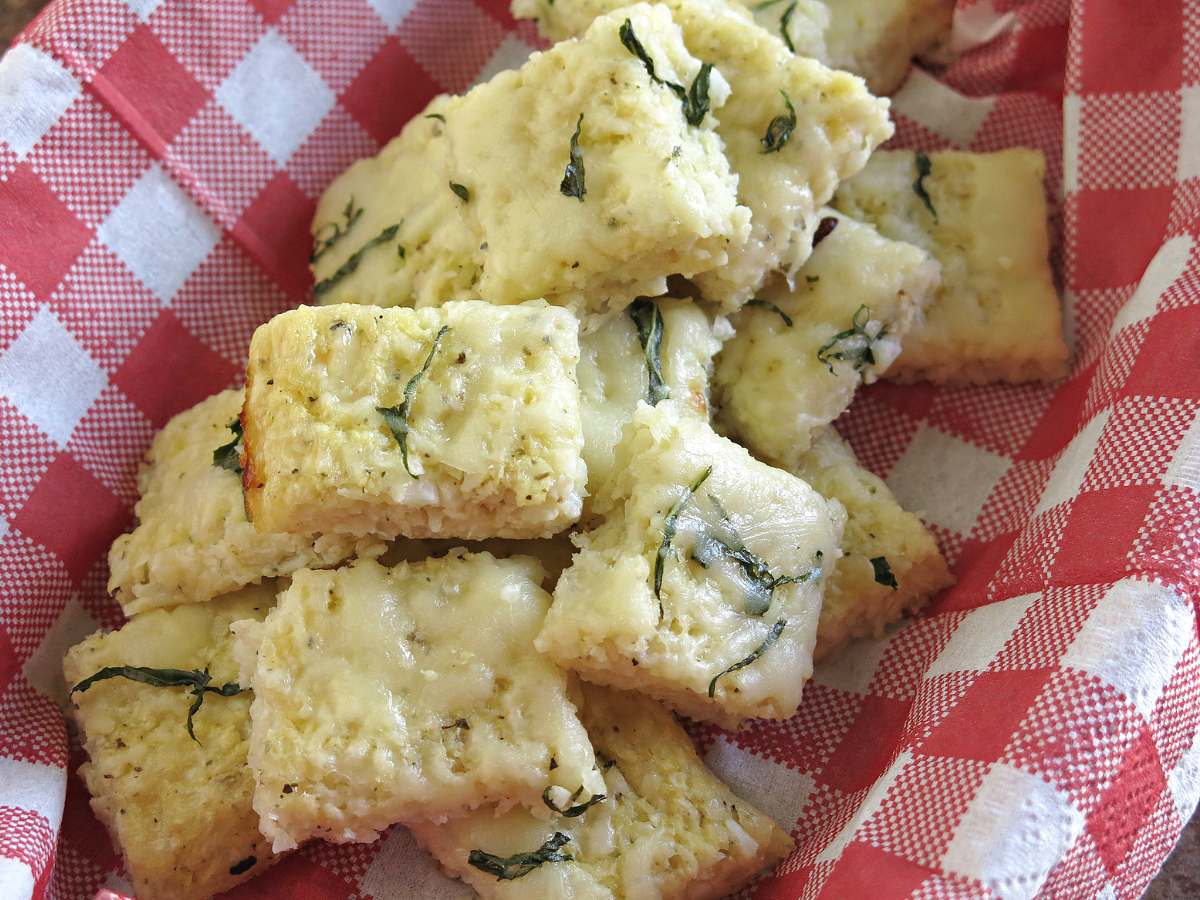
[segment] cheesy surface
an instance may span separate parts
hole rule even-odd
[[[677,401],[664,400],[654,407],[640,405],[616,451],[615,473],[594,499],[601,525],[574,538],[580,550],[555,587],[554,604],[537,639],[537,648],[587,680],[645,692],[692,716],[733,726],[748,717],[786,718],[794,712],[809,674],[824,577],[836,561],[843,514],[799,479],[754,460],[743,448],[717,435],[707,423],[679,409]],[[717,542],[755,555],[770,572],[753,579]],[[766,577],[797,579],[763,590]],[[659,556],[669,535],[662,562],[659,590],[654,589]],[[756,659],[732,671],[728,669],[754,655]],[[689,489],[711,470],[689,497]]]
[[[461,97],[438,99],[377,157],[358,163],[332,183],[318,206],[313,229],[319,246],[354,207],[363,211],[345,238],[319,256],[313,267],[320,301],[422,306],[481,296],[501,305],[541,297],[583,313],[621,309],[637,296],[663,294],[668,274],[691,275],[725,265],[730,251],[746,243],[750,212],[736,201],[737,184],[714,128],[729,89],[721,73],[713,72],[709,85],[710,113],[697,125],[687,124],[678,96],[652,80],[643,64],[623,46],[618,32],[627,17],[661,79],[690,87],[702,63],[688,52],[668,10],[640,4],[615,17],[601,17],[580,39],[532,56],[519,70],[503,72]],[[560,190],[576,126],[587,191],[581,200]],[[367,242],[394,226],[394,235],[363,253],[354,270],[321,289]]]
[[[588,739],[569,696],[567,675],[532,648],[550,602],[538,563],[530,558],[496,559],[489,554],[456,554],[388,569],[369,559],[337,570],[297,572],[272,614],[260,625],[237,626],[242,666],[253,669],[252,727],[249,760],[255,778],[254,805],[263,832],[280,851],[315,836],[336,842],[372,841],[390,823],[442,819],[489,802],[538,804],[545,789],[557,785],[588,798],[604,788]]]
[[[935,593],[951,585],[954,580],[932,534],[915,515],[903,509],[885,483],[859,463],[850,447],[830,427],[817,430],[811,448],[790,469],[825,497],[840,502],[848,513],[842,540],[843,555],[826,586],[818,627],[815,659],[827,658],[851,639],[881,635],[885,627],[923,606]],[[886,583],[888,571],[897,583],[894,588]]]
[[[630,900],[708,900],[736,890],[765,867],[781,860],[792,850],[792,839],[764,814],[736,796],[704,767],[686,734],[667,709],[646,698],[586,684],[581,715],[604,768],[607,798],[578,816],[544,821],[519,808],[504,812],[488,807],[441,825],[418,824],[413,831],[448,871],[468,882],[486,900],[593,898],[626,898]],[[557,832],[570,838],[560,849],[571,860],[545,862],[519,878],[501,880],[469,863],[472,849],[503,858],[537,849]]]
[[[840,187],[833,205],[846,214],[873,224],[886,237],[911,243],[928,251],[942,266],[942,284],[926,312],[924,324],[911,331],[888,377],[904,381],[926,380],[954,384],[1057,379],[1065,374],[1069,351],[1063,338],[1061,309],[1048,259],[1049,239],[1043,180],[1045,163],[1039,150],[1013,149],[987,154],[947,151],[929,154],[930,172],[922,181],[937,219],[913,188],[918,175],[916,154],[911,151],[877,152],[862,173]]]
[[[732,91],[719,116],[718,132],[738,181],[738,198],[752,213],[751,235],[745,246],[730,252],[729,264],[694,278],[706,298],[733,310],[752,295],[769,272],[780,269],[793,276],[809,255],[819,208],[829,200],[839,180],[859,172],[873,149],[892,135],[888,102],[871,96],[860,78],[793,54],[777,36],[756,25],[749,11],[731,0],[664,0],[693,55],[716,65]],[[596,16],[622,6],[621,0],[514,0],[515,15],[536,18],[543,33],[554,40],[578,33]],[[789,114],[781,92],[786,93],[796,113],[790,139],[775,152],[764,152],[763,139],[774,118]]]
[[[202,900],[260,873],[274,861],[269,844],[260,834],[251,801],[254,784],[247,762],[250,693],[226,697],[208,694],[193,721],[197,741],[190,740],[185,725],[192,694],[183,687],[159,687],[113,677],[72,695],[71,714],[83,733],[83,745],[90,759],[79,770],[92,798],[91,805],[121,851],[140,900]],[[214,687],[238,680],[229,627],[233,621],[262,619],[274,603],[274,584],[269,581],[206,603],[144,612],[115,632],[95,634],[69,650],[63,665],[66,684],[71,687],[109,665],[210,671]]]
[[[837,224],[818,245],[792,288],[779,278],[759,294],[759,299],[775,305],[777,309],[757,305],[744,308],[733,319],[735,334],[719,355],[715,374],[722,423],[761,457],[790,465],[808,449],[813,429],[831,422],[848,407],[859,385],[875,381],[894,363],[906,335],[917,324],[939,281],[939,267],[927,253],[914,246],[882,237],[874,228],[825,210],[822,215]]]
[[[592,332],[581,334],[578,374],[584,441],[583,455],[588,468],[588,493],[595,494],[613,472],[615,449],[639,402],[646,399],[650,380],[647,358],[634,320],[627,314],[611,318]],[[669,396],[679,401],[680,409],[707,421],[709,414],[709,380],[714,358],[722,345],[707,315],[691,300],[660,298],[652,302],[657,306],[661,319],[661,341],[658,354],[663,382]]]
[[[280,315],[256,331],[251,344],[244,418],[246,501],[256,527],[266,530],[468,538],[550,536],[578,518],[585,481],[575,368],[578,360],[577,321],[570,313],[542,302],[505,307],[469,302],[418,310],[356,306],[304,307]],[[394,419],[404,407],[405,445]],[[418,375],[410,406],[405,407],[406,387]]]
[[[246,518],[239,474],[214,464],[213,451],[235,439],[229,425],[238,419],[244,397],[241,390],[227,390],[211,397],[173,418],[155,437],[139,475],[140,498],[134,510],[139,524],[131,533],[118,537],[109,551],[110,578],[108,584],[128,616],[162,606],[204,601],[269,577],[287,574],[301,567],[334,565],[356,553],[375,553],[383,549],[373,541],[340,536],[259,532]]]

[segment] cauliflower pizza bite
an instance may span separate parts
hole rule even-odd
[[[586,477],[575,373],[578,357],[577,321],[570,312],[539,302],[512,306],[465,302],[418,310],[356,306],[304,307],[279,315],[256,331],[251,343],[244,420],[245,500],[256,527],[265,530],[467,538],[550,536],[578,519]]]
[[[880,635],[885,627],[917,609],[954,580],[932,534],[915,515],[902,509],[885,482],[861,466],[854,454],[831,427],[816,430],[811,448],[788,468],[828,499],[840,502],[848,512],[842,539],[842,556],[825,589],[814,655],[817,660],[827,657],[851,639]]]
[[[938,266],[927,253],[914,246],[882,237],[874,228],[825,210],[818,245],[791,289],[783,279],[776,279],[734,318],[735,335],[723,347],[715,370],[722,422],[762,458],[790,465],[809,447],[812,430],[832,421],[848,407],[859,384],[874,382],[896,359],[906,334],[918,322],[938,283]]]
[[[549,822],[519,808],[503,812],[490,806],[441,825],[417,823],[412,830],[446,870],[468,882],[485,900],[520,900],[524,898],[658,898],[662,900],[714,900],[738,889],[763,869],[784,859],[794,846],[791,838],[763,813],[736,796],[704,767],[687,735],[667,709],[644,697],[586,684],[580,713],[606,777],[606,793],[581,810],[581,803]]]
[[[903,381],[927,380],[949,384],[1054,380],[1067,372],[1068,349],[1063,337],[1061,309],[1048,259],[1049,239],[1043,179],[1045,164],[1040,150],[1011,149],[993,153],[891,151],[875,153],[864,171],[840,187],[833,205],[846,214],[870,223],[889,239],[906,241],[927,250],[942,266],[942,284],[926,311],[924,324],[913,329],[888,377]]]
[[[667,9],[642,5],[597,21],[580,39],[534,55],[519,70],[503,72],[461,97],[438,99],[377,157],[357,163],[333,182],[320,202],[314,222],[316,296],[319,301],[421,306],[482,296],[500,305],[540,296],[581,313],[620,310],[637,296],[663,294],[668,274],[691,275],[721,266],[748,237],[750,212],[736,202],[737,184],[714,128],[729,89],[722,74],[689,54]],[[654,75],[621,41],[626,18],[644,53],[654,60]],[[682,103],[672,85],[695,86],[696,102]]]
[[[578,374],[584,441],[583,457],[587,465],[589,493],[595,494],[613,471],[614,451],[626,423],[631,419],[640,400],[653,404],[667,398],[678,400],[680,409],[707,421],[709,414],[708,384],[714,358],[722,345],[709,318],[694,302],[684,299],[661,298],[636,300],[621,316],[610,318],[597,328],[581,335]]]
[[[456,551],[445,557],[387,568],[370,559],[337,570],[299,571],[264,623],[237,624],[240,663],[254,689],[249,760],[255,779],[254,806],[263,832],[280,851],[316,836],[338,842],[370,842],[392,822],[437,821],[487,803],[526,803],[544,809],[542,794],[557,786],[583,802],[604,789],[591,747],[568,692],[568,676],[532,648],[551,598],[539,585],[543,574],[535,559],[518,557],[500,561],[488,554]]]
[[[118,537],[109,552],[110,576],[108,586],[128,616],[161,606],[204,601],[268,577],[289,573],[299,568],[334,565],[354,554],[380,552],[382,545],[345,536],[259,532],[247,519],[243,501],[238,450],[243,392],[229,389],[174,417],[155,437],[138,478],[141,497],[134,510],[139,524],[131,533]]]
[[[275,602],[274,583],[263,583],[205,603],[142,613],[115,632],[95,634],[69,650],[63,664],[67,686],[84,685],[72,693],[71,714],[82,732],[82,741],[89,758],[79,771],[91,795],[91,805],[121,851],[139,900],[202,900],[262,872],[275,860],[251,804],[254,782],[247,764],[251,694],[240,689],[229,627],[233,621],[262,619]],[[189,716],[189,709],[206,683],[209,689],[199,709]]]
[[[821,206],[829,200],[839,180],[852,176],[862,168],[873,149],[892,135],[888,101],[872,97],[859,77],[830,69],[813,60],[793,55],[781,40],[755,23],[749,11],[730,0],[669,0],[659,5],[667,8],[681,28],[689,51],[715,66],[732,90],[719,115],[718,131],[738,181],[738,199],[753,212],[749,243],[730,250],[729,264],[694,278],[704,296],[731,311],[749,298],[769,272],[780,268],[792,276],[808,257]],[[516,16],[536,17],[544,34],[555,39],[579,33],[593,17],[622,6],[618,0],[518,0],[513,5]],[[624,12],[608,15],[619,20]]]
[[[551,610],[536,643],[539,650],[591,681],[640,691],[663,700],[688,715],[733,727],[747,717],[786,718],[794,712],[809,674],[823,584],[836,560],[844,513],[837,504],[829,504],[799,478],[756,461],[743,448],[717,435],[706,422],[680,409],[678,401],[664,400],[654,407],[640,404],[617,449],[613,475],[594,500],[601,525],[575,537],[580,551],[558,581]]]

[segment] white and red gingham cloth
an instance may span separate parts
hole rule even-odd
[[[945,389],[875,385],[838,424],[860,454],[935,530],[960,580],[921,620],[885,640],[863,643],[818,672],[795,719],[729,734],[702,727],[693,732],[710,766],[793,831],[798,850],[747,897],[1135,897],[1155,874],[1200,796],[1200,320],[1200,0],[960,0],[954,30],[961,61],[935,76],[918,72],[896,98],[899,145],[991,149],[1022,143],[1046,150],[1074,369],[1054,386]],[[457,91],[524,58],[538,38],[495,0],[56,0],[0,62],[0,898],[89,898],[101,886],[127,890],[119,859],[89,810],[61,714],[60,656],[71,643],[121,617],[104,590],[106,547],[130,522],[137,464],[153,433],[174,413],[239,380],[254,325],[307,296],[308,223],[321,188],[353,159],[373,153],[437,90]],[[372,846],[312,845],[239,890],[242,897],[462,897],[396,828]]]

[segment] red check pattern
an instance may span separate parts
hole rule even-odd
[[[1200,368],[1200,1],[1159,0],[1152,15],[1125,0],[960,0],[955,29],[969,51],[947,70],[918,74],[896,99],[899,145],[987,150],[1020,143],[1045,149],[1075,367],[1058,385],[948,389],[875,385],[838,424],[863,458],[928,518],[960,579],[918,622],[822,666],[792,721],[754,724],[735,735],[695,726],[692,733],[712,768],[793,830],[797,852],[744,897],[1136,897],[1156,871],[1200,799]],[[252,328],[306,295],[307,223],[322,187],[352,160],[375,151],[437,90],[460,90],[538,45],[531,26],[511,20],[505,0],[56,0],[0,63],[0,419],[5,451],[0,457],[0,894],[74,898],[127,888],[118,857],[88,810],[58,706],[57,664],[66,645],[121,616],[104,592],[106,545],[130,521],[137,462],[157,426],[205,395],[237,382]],[[434,894],[439,878],[399,829],[370,846],[311,845],[241,891],[244,896],[385,897],[422,876]]]

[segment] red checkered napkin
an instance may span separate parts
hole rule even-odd
[[[959,0],[954,35],[962,60],[937,76],[918,72],[895,100],[900,145],[986,149],[1024,143],[1048,154],[1074,368],[1061,385],[951,389],[876,385],[839,422],[861,457],[933,526],[960,579],[923,619],[884,640],[864,643],[818,672],[795,719],[729,734],[702,727],[694,733],[711,767],[794,832],[798,850],[747,897],[1136,897],[1156,871],[1200,798],[1200,651],[1194,605],[1200,589],[1200,0]],[[88,809],[60,713],[59,660],[70,643],[121,618],[104,591],[106,546],[130,521],[137,463],[153,432],[177,411],[238,380],[254,325],[306,296],[307,227],[320,189],[350,161],[373,152],[437,90],[458,90],[522,59],[538,41],[528,24],[514,24],[501,0],[56,0],[0,63],[0,895],[86,898],[102,886],[127,887],[118,858]],[[311,845],[242,890],[245,895],[315,898],[460,896],[398,829],[370,846]]]

